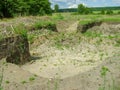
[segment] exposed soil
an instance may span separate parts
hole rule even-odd
[[[45,42],[38,45],[34,48],[31,49],[32,61],[22,66],[17,66],[13,64],[7,63],[5,63],[5,59],[0,60],[0,69],[4,68],[3,75],[3,80],[2,85],[4,89],[5,90],[97,90],[105,86],[105,90],[109,90],[114,87],[115,89],[113,90],[118,90],[120,89],[119,84],[120,86],[120,47],[117,41],[120,40],[120,37],[116,37],[117,36],[116,35],[120,36],[120,26],[119,24],[115,25],[102,24],[101,26],[97,26],[90,29],[87,31],[98,32],[102,32],[102,35],[94,37],[91,36],[89,37],[83,34],[79,33],[65,33],[67,34],[60,33],[56,35],[54,35],[50,38],[49,39],[45,39]],[[104,78],[101,76],[103,67],[108,69],[106,76],[105,74],[106,79],[104,83]],[[78,30],[76,26],[77,22],[76,22],[69,26],[72,26],[72,30],[74,31]],[[71,31],[71,28],[68,27],[69,28],[65,31]],[[112,38],[108,36],[112,35],[115,36],[115,37]],[[114,29],[116,33],[113,32]]]

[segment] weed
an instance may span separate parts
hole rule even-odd
[[[92,31],[88,31],[84,33],[85,36],[94,38],[99,37],[103,36],[102,35],[101,33],[91,32]]]
[[[61,15],[63,14],[57,13],[59,14],[55,14],[53,17],[53,19],[58,20],[63,20],[64,18],[65,17]]]
[[[28,36],[28,40],[31,45],[34,41],[35,37],[35,35],[33,34],[29,34]]]
[[[116,40],[116,44],[115,45],[116,47],[120,47],[120,40]]]
[[[18,26],[13,27],[13,29],[11,30],[13,30],[15,34],[20,35],[24,38],[26,39],[27,37],[27,31],[24,26],[23,24],[19,24]]]
[[[59,80],[58,78],[55,78],[55,81],[54,90],[58,90],[58,86]]]
[[[3,90],[2,86],[3,76],[4,69],[2,69],[2,72],[0,76],[0,90]]]
[[[35,79],[35,77],[31,77],[30,76],[29,81],[34,81]]]
[[[36,28],[34,29],[44,29],[42,28],[52,30],[56,29],[55,26],[56,26],[54,22],[52,21],[39,21],[37,22],[32,26]]]
[[[25,81],[20,82],[23,84],[27,83],[27,81],[23,80]]]
[[[0,41],[4,38],[2,34],[0,32]]]
[[[7,81],[4,82],[7,84],[11,83],[7,80]]]
[[[50,90],[50,80],[48,80],[47,84],[48,90]]]
[[[99,90],[106,90],[106,78],[107,72],[110,70],[106,67],[104,65],[101,69],[101,75],[104,81],[103,86],[104,87],[100,87]]]
[[[113,76],[109,69],[107,67],[103,66],[101,69],[101,75],[104,81],[103,86],[98,89],[101,90],[108,90],[109,87],[109,90],[116,90],[115,83]],[[108,88],[107,85],[107,81],[106,80],[107,76],[107,72],[109,72],[111,76],[112,84],[112,85],[109,84]]]

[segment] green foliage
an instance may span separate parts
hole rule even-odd
[[[30,76],[29,81],[34,81],[35,79],[35,77],[31,77]]]
[[[28,40],[31,45],[34,41],[35,37],[35,35],[33,34],[29,34],[28,36]]]
[[[118,14],[120,14],[120,11],[118,11]]]
[[[4,37],[0,32],[0,42]]]
[[[96,38],[97,37],[101,37],[103,35],[101,33],[91,32],[92,31],[88,31],[83,34],[87,37],[91,37]]]
[[[101,69],[101,76],[104,77],[108,74],[106,73],[110,70],[106,67],[104,65]]]
[[[24,38],[26,39],[27,37],[27,31],[24,26],[25,25],[21,24],[15,27],[13,27],[14,33],[20,35]]]
[[[109,15],[113,14],[113,11],[111,10],[107,10],[106,13],[107,14]]]
[[[50,4],[49,0],[1,0],[0,3],[0,17],[2,18],[6,17],[4,18],[8,18],[20,15],[38,15],[51,14],[52,12],[51,7],[50,9]]]
[[[54,12],[58,12],[59,8],[59,5],[57,3],[54,7]]]
[[[0,90],[3,90],[2,85],[3,77],[3,73],[4,69],[3,68],[0,74]]]
[[[88,14],[93,12],[88,8],[83,5],[84,4],[79,4],[78,7],[78,14]]]
[[[84,25],[92,22],[92,20],[83,20],[79,22],[79,24]]]
[[[30,8],[29,9],[29,13],[32,15],[38,15],[51,14],[52,12],[51,7],[50,9],[50,4],[49,0],[39,0],[41,1],[37,0],[32,0],[29,2]]]
[[[105,9],[101,10],[101,14],[104,15],[105,14],[105,10],[103,10]]]
[[[4,82],[7,84],[9,84],[11,82],[7,80],[7,81]]]
[[[80,14],[84,14],[85,8],[86,7],[82,4],[79,4],[78,7],[78,13]]]
[[[58,13],[59,14],[55,14],[53,17],[53,19],[58,20],[63,20],[64,18],[64,16],[62,14]]]
[[[98,89],[101,90],[120,90],[117,88],[120,88],[115,86],[115,81],[112,74],[108,68],[104,66],[101,68],[101,77],[102,77],[104,81],[103,85]],[[107,87],[107,83],[110,83],[108,82],[107,81],[107,74],[108,72],[111,76],[112,84],[108,86]]]
[[[27,81],[23,80],[25,81],[20,82],[23,84],[27,83]]]
[[[43,29],[41,28],[50,29],[51,31],[51,27],[55,25],[55,23],[51,21],[39,21],[34,24],[35,29]]]
[[[102,21],[109,22],[120,22],[120,18],[112,17],[108,17],[103,19],[102,20]]]

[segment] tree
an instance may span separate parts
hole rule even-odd
[[[105,14],[105,10],[103,8],[101,11],[102,16],[103,15]]]
[[[78,13],[81,14],[88,14],[93,12],[89,9],[89,8],[84,6],[83,4],[79,4],[78,7]]]
[[[33,15],[37,15],[50,14],[52,13],[52,11],[50,7],[50,2],[47,0],[31,0],[29,3],[30,6],[29,13]]]
[[[50,5],[51,5],[49,1],[50,0],[0,0],[0,17],[3,18],[5,17],[6,18],[12,17],[20,15],[38,15],[51,14],[52,12]]]
[[[120,14],[120,11],[116,12],[119,14]]]
[[[110,15],[114,13],[113,12],[112,10],[107,10],[106,14]]]
[[[84,14],[85,10],[85,6],[83,4],[79,4],[78,7],[78,13],[80,14]]]
[[[59,5],[57,3],[54,7],[54,12],[58,12],[59,8]]]

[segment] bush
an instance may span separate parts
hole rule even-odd
[[[78,7],[78,13],[81,14],[89,14],[93,12],[88,8],[83,5],[84,4],[79,4]]]
[[[113,14],[113,11],[111,10],[107,10],[106,13],[107,14],[109,15]]]
[[[105,14],[105,10],[101,10],[101,14],[104,15]]]
[[[120,14],[120,11],[118,11],[118,14]]]

